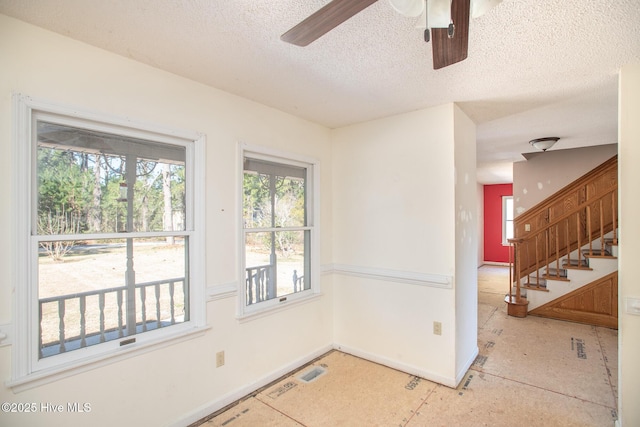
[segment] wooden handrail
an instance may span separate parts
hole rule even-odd
[[[542,231],[551,227],[552,226],[557,224],[573,215],[578,211],[583,208],[587,207],[592,204],[599,201],[599,200],[604,198],[604,197],[613,193],[617,193],[618,187],[616,183],[612,188],[612,189],[604,193],[597,198],[584,202],[580,204],[569,212],[562,215],[552,221],[539,231]]]

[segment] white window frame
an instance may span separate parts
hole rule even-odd
[[[125,358],[143,351],[148,351],[202,334],[206,330],[205,291],[205,259],[204,182],[205,136],[200,133],[163,128],[152,124],[137,123],[130,120],[33,99],[21,94],[13,94],[14,123],[13,130],[14,164],[14,212],[16,260],[13,272],[15,286],[13,314],[14,330],[12,379],[6,384],[18,391],[30,388]],[[58,123],[106,132],[116,132],[129,137],[148,139],[184,146],[186,150],[186,196],[187,211],[185,236],[188,236],[190,316],[188,321],[182,323],[135,335],[135,343],[121,346],[120,342],[131,336],[40,359],[38,348],[39,337],[37,261],[33,255],[39,245],[31,235],[32,210],[37,208],[34,201],[33,190],[35,183],[35,120],[44,118]]]
[[[507,222],[511,221],[512,227],[512,231],[513,229],[514,219],[510,220],[507,220],[507,201],[509,200],[513,201],[513,196],[502,196],[502,246],[508,246],[509,244],[507,234]],[[512,214],[513,217],[513,211]],[[513,207],[513,202],[512,204]]]
[[[239,173],[238,181],[239,207],[239,255],[240,265],[238,285],[237,316],[239,320],[246,320],[260,317],[265,314],[289,308],[298,304],[307,302],[320,296],[320,257],[319,253],[320,219],[320,162],[316,159],[301,155],[244,143],[240,143],[238,151]],[[311,285],[310,289],[288,295],[284,299],[276,298],[246,306],[246,289],[245,276],[246,272],[245,247],[245,230],[243,224],[243,193],[244,161],[245,157],[307,168],[307,191],[312,194],[307,194],[307,227],[310,231],[311,244],[310,251]]]

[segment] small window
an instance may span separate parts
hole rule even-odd
[[[502,213],[503,211],[502,217],[503,221],[502,227],[503,245],[509,245],[508,240],[514,238],[514,227],[513,222],[514,218],[513,201],[513,196],[502,196]]]
[[[291,301],[313,294],[317,288],[314,265],[316,232],[314,224],[314,165],[307,162],[245,151],[243,158],[243,260],[243,284],[241,313],[245,314]]]
[[[194,298],[204,292],[202,264],[194,253],[200,253],[202,246],[202,207],[193,196],[203,191],[193,178],[197,170],[203,168],[194,152],[202,149],[202,140],[179,137],[104,121],[84,119],[77,114],[64,115],[54,105],[43,109],[30,109],[25,101],[21,106],[29,117],[20,136],[22,168],[18,168],[20,185],[32,190],[19,195],[21,200],[18,204],[28,220],[23,223],[21,238],[30,240],[21,253],[25,287],[18,291],[18,303],[25,306],[16,322],[29,334],[18,352],[29,361],[16,373],[18,377],[114,352],[129,345],[181,334],[204,324],[204,306]]]

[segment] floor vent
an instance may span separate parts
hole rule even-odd
[[[309,383],[315,380],[319,377],[325,374],[327,371],[324,367],[318,366],[317,366],[305,373],[301,374],[298,378],[301,382]]]

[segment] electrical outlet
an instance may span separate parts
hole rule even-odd
[[[225,355],[224,351],[221,351],[216,353],[216,367],[220,367],[224,365],[225,363]]]
[[[631,314],[640,315],[640,298],[636,298],[626,297],[625,300],[626,313]]]
[[[436,335],[442,335],[442,326],[441,322],[434,321],[433,324],[433,333]]]
[[[531,230],[531,225],[529,224],[525,224],[525,230],[526,232],[530,232]]]

